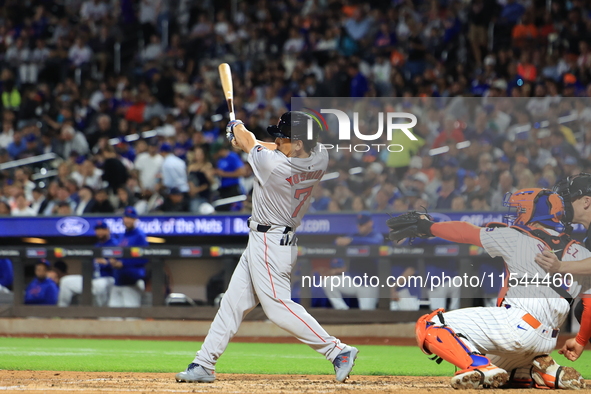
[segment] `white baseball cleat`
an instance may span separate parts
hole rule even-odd
[[[209,370],[195,363],[191,363],[185,371],[176,374],[175,377],[177,382],[198,383],[211,383],[215,381],[215,373],[213,370]]]
[[[336,380],[341,383],[346,381],[352,369],[355,364],[355,360],[357,357],[358,349],[347,345],[338,355],[333,362],[335,372],[336,376]]]
[[[549,356],[539,356],[533,360],[532,376],[538,388],[545,387],[553,389],[568,389],[575,390],[584,389],[586,386],[585,381],[579,372],[571,367],[564,367],[559,365]]]
[[[493,365],[486,366],[468,370],[460,371],[451,379],[451,386],[455,389],[475,389],[481,386],[487,388],[498,388],[504,385],[509,379],[509,374],[505,370]]]

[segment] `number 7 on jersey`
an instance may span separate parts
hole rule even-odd
[[[298,200],[302,199],[295,209],[291,217],[293,218],[297,217],[299,212],[306,201],[310,196],[313,188],[313,186],[309,187],[295,190],[294,197],[297,201]]]

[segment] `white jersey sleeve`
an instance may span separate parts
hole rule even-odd
[[[504,258],[512,257],[515,253],[516,248],[520,234],[518,231],[510,228],[498,227],[490,227],[486,228],[482,228],[480,232],[480,239],[484,249],[492,257],[496,257],[500,256]]]
[[[252,168],[254,174],[262,186],[266,184],[270,176],[277,164],[277,157],[275,152],[261,145],[255,145],[248,154],[248,161]]]

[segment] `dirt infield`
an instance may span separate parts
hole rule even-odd
[[[211,384],[198,384],[176,383],[172,373],[124,373],[82,372],[20,371],[0,371],[0,392],[81,392],[87,394],[93,393],[120,392],[178,392],[229,393],[290,393],[299,392],[311,394],[320,393],[394,393],[407,393],[418,394],[436,391],[441,393],[456,392],[449,385],[449,377],[439,377],[355,376],[344,384],[336,383],[332,375],[315,376],[311,375],[253,375],[219,374],[217,381]],[[518,392],[526,390],[511,390],[511,392]],[[462,391],[469,394],[472,390]]]

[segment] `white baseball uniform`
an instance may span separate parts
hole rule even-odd
[[[58,306],[63,307],[69,306],[72,302],[73,295],[81,295],[83,290],[83,279],[82,275],[67,275],[61,278],[59,285]],[[109,276],[110,277],[96,277],[92,279],[92,292],[94,305],[100,307],[107,306],[111,289],[114,283],[114,278]]]
[[[110,293],[115,281],[113,276],[101,276],[101,269],[99,264],[94,261],[94,267],[93,278],[91,284],[91,289],[93,297],[93,305],[101,307],[103,306],[107,306]],[[74,295],[81,295],[83,290],[83,279],[82,275],[66,275],[61,278],[59,283],[58,306],[63,307],[70,306]],[[109,240],[105,243],[96,245],[116,245]]]
[[[515,368],[530,367],[535,356],[548,354],[555,348],[557,336],[557,330],[563,323],[569,314],[570,306],[568,301],[560,296],[551,288],[540,283],[547,273],[534,261],[536,255],[546,248],[545,244],[537,239],[510,228],[483,228],[480,232],[480,239],[485,250],[492,257],[502,256],[510,273],[514,273],[520,278],[526,276],[531,279],[537,273],[540,284],[521,285],[509,287],[501,307],[483,307],[460,309],[443,314],[445,324],[467,337],[463,340],[472,350],[487,355],[494,365],[509,371]],[[563,261],[581,260],[591,255],[582,245],[572,244],[563,257]],[[591,279],[577,276],[569,291],[573,298],[590,289]],[[523,319],[528,314],[532,316],[541,324],[535,329]],[[437,325],[441,324],[437,316],[431,320]],[[546,230],[552,235],[558,235],[556,231]]]
[[[250,230],[248,244],[234,272],[206,338],[193,362],[210,369],[215,369],[215,364],[238,329],[244,317],[260,303],[270,320],[316,350],[332,362],[345,346],[337,338],[330,336],[304,308],[291,300],[291,272],[297,257],[297,250],[295,232],[309,206],[312,189],[324,175],[328,164],[328,152],[318,144],[308,158],[288,158],[283,153],[257,145],[247,155],[256,179],[253,191],[253,209],[249,224]]]

